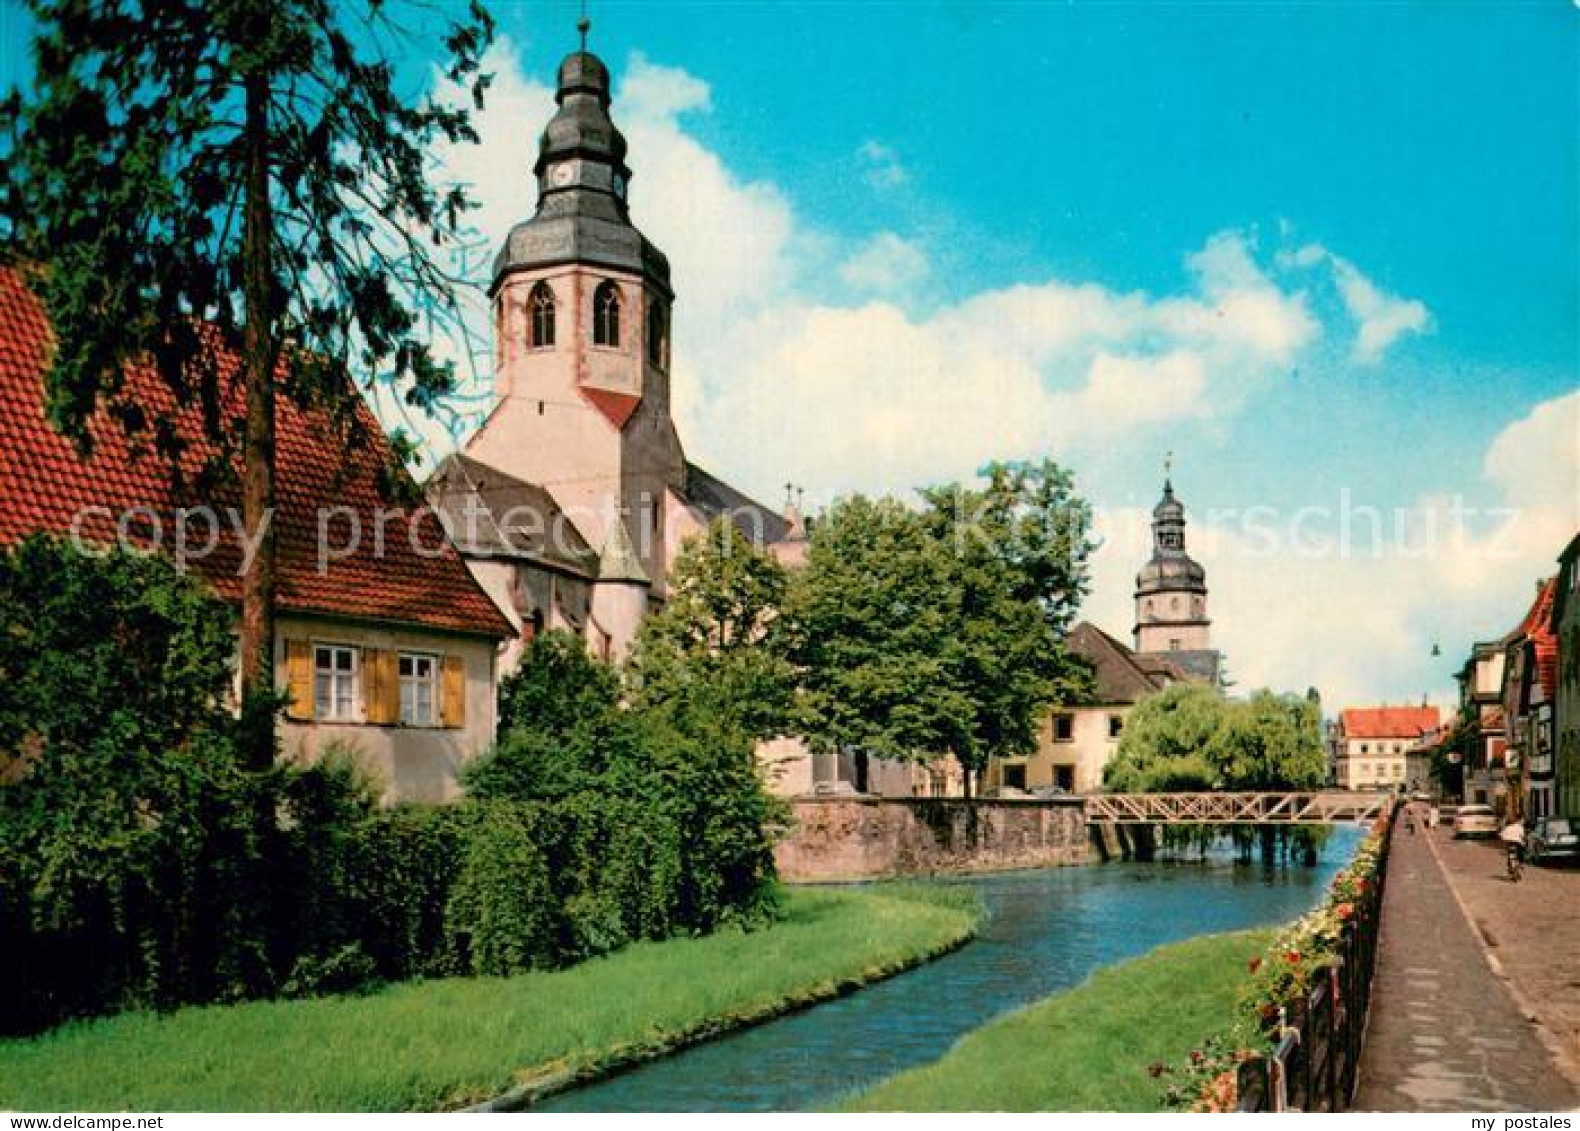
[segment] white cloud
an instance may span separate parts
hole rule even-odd
[[[1262,685],[1295,692],[1316,685],[1329,709],[1366,703],[1418,701],[1423,695],[1446,705],[1452,677],[1474,640],[1496,640],[1520,622],[1534,597],[1535,582],[1555,572],[1557,554],[1580,529],[1580,393],[1544,402],[1489,441],[1483,464],[1491,502],[1477,504],[1458,496],[1428,493],[1399,508],[1339,492],[1316,510],[1215,513],[1181,493],[1189,509],[1188,547],[1207,569],[1214,640],[1227,654],[1230,672],[1242,691]],[[1149,554],[1150,512],[1128,507],[1099,513],[1105,544],[1094,560],[1095,586],[1086,614],[1109,630],[1129,635],[1134,573]]]
[[[677,366],[684,369],[709,352],[721,329],[748,320],[789,294],[800,250],[793,245],[798,225],[785,196],[773,184],[746,181],[731,173],[717,156],[686,131],[680,119],[685,112],[701,112],[709,104],[706,87],[678,71],[641,61],[628,68],[615,93],[614,114],[629,143],[633,173],[630,195],[633,220],[669,257],[678,304],[674,326]]]
[[[1507,427],[1489,447],[1482,466],[1487,478],[1499,486],[1507,499],[1526,505],[1567,511],[1573,525],[1580,526],[1580,391],[1539,404],[1528,415]]]
[[[1207,370],[1201,356],[1182,350],[1159,357],[1122,357],[1100,352],[1092,361],[1085,386],[1079,394],[1083,426],[1106,432],[1123,431],[1144,425],[1172,423],[1207,413],[1209,405],[1204,397]]]
[[[1281,262],[1292,267],[1309,268],[1326,264],[1330,269],[1343,306],[1357,328],[1351,356],[1359,362],[1370,365],[1379,363],[1388,349],[1405,334],[1423,334],[1431,331],[1432,321],[1429,309],[1420,301],[1391,294],[1383,290],[1350,261],[1317,244],[1308,244],[1281,257]]]
[[[711,107],[710,87],[695,76],[636,55],[619,73],[613,111],[633,154],[633,219],[669,255],[676,292],[674,405],[692,453],[763,493],[792,476],[812,489],[895,489],[971,471],[987,456],[1060,448],[1063,459],[1120,437],[1145,444],[1173,421],[1231,414],[1321,332],[1303,293],[1283,290],[1258,263],[1254,243],[1241,232],[1219,232],[1188,258],[1194,286],[1160,297],[1058,278],[981,292],[916,316],[908,303],[929,288],[929,259],[919,242],[902,231],[879,230],[856,242],[835,237],[798,215],[776,184],[738,177],[688,129],[686,119]],[[486,111],[476,117],[482,144],[444,153],[445,165],[484,202],[476,223],[491,248],[535,206],[535,132],[554,110],[550,87],[525,76],[513,46],[506,40],[489,61],[496,78]],[[893,148],[871,140],[860,149],[867,168],[892,187],[906,176]],[[826,283],[831,275],[854,301],[841,305]]]
[[[919,245],[890,232],[881,232],[865,243],[837,268],[839,278],[856,291],[876,295],[901,294],[919,289],[930,277],[929,259]]]
[[[536,204],[536,183],[531,171],[537,155],[536,134],[554,113],[553,88],[524,74],[516,45],[506,37],[499,37],[485,60],[484,70],[494,75],[483,112],[473,112],[473,124],[480,138],[479,144],[443,145],[437,150],[438,162],[448,177],[469,187],[469,195],[480,206],[469,215],[480,236],[479,254],[485,266],[478,274],[478,283],[488,284],[486,265],[512,225],[530,216]]]
[[[1056,450],[1066,462],[1121,440],[1128,445],[1155,444],[1159,432],[1185,421],[1228,415],[1273,379],[1320,330],[1302,295],[1283,292],[1254,266],[1245,237],[1222,232],[1195,257],[1197,287],[1161,298],[1057,279],[980,293],[916,317],[887,302],[844,307],[826,304],[814,288],[780,291],[751,318],[711,327],[696,358],[701,381],[680,398],[684,433],[700,455],[764,491],[788,477],[814,491],[904,489],[973,470],[989,457]],[[909,435],[908,444],[885,438]]]
[[[864,175],[870,185],[879,189],[891,189],[906,183],[909,178],[908,172],[902,163],[897,152],[891,146],[869,139],[857,151],[864,167]]]
[[[624,71],[619,94],[623,111],[632,110],[639,114],[658,119],[671,119],[689,111],[705,111],[711,108],[711,90],[707,83],[681,69],[654,64],[640,53],[634,53]]]

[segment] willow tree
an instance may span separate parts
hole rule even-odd
[[[133,399],[123,373],[129,361],[152,360],[180,406],[200,408],[214,475],[224,476],[240,461],[244,530],[257,549],[243,572],[240,658],[244,746],[250,765],[265,768],[274,758],[275,393],[327,410],[356,443],[352,406],[360,385],[391,381],[414,406],[433,406],[452,387],[453,367],[430,350],[436,320],[459,315],[450,274],[469,202],[460,187],[436,187],[429,178],[434,145],[476,140],[465,101],[401,91],[397,61],[442,46],[448,84],[479,107],[488,82],[479,65],[494,32],[489,14],[475,2],[454,20],[418,4],[359,0],[27,0],[34,23],[32,84],[5,100],[10,147],[5,164],[3,212],[13,253],[42,268],[29,273],[53,322],[56,340],[46,388],[53,424],[89,447],[88,421],[100,410],[146,437],[174,466],[189,437]]]

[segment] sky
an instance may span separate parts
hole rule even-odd
[[[774,504],[792,481],[815,509],[841,493],[894,492],[971,476],[986,460],[1051,457],[1074,471],[1103,535],[1084,615],[1125,639],[1167,453],[1190,520],[1188,548],[1207,569],[1214,635],[1238,688],[1320,689],[1328,706],[1452,699],[1453,675],[1473,640],[1496,639],[1515,625],[1580,522],[1580,228],[1577,220],[1580,12],[1573,3],[1494,4],[592,3],[590,43],[615,72],[614,120],[629,138],[633,219],[672,259],[676,420],[689,457]],[[558,59],[575,45],[576,2],[493,3],[500,30],[481,145],[442,153],[442,171],[473,186],[479,231],[493,245],[535,205],[530,170]],[[418,85],[434,78],[420,45],[402,63]]]

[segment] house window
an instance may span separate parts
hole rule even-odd
[[[398,663],[400,710],[400,720],[403,724],[417,726],[433,726],[437,720],[437,658],[427,654],[400,653]]]
[[[552,289],[545,283],[540,282],[532,290],[529,301],[531,316],[531,347],[541,349],[552,348],[555,343],[555,302]]]
[[[1056,787],[1065,792],[1074,792],[1074,766],[1056,766],[1054,770]]]
[[[1181,651],[1181,638],[1171,638],[1169,642],[1169,651]]]
[[[620,299],[618,287],[611,281],[606,281],[597,288],[594,299],[594,344],[603,346],[616,347],[620,344]]]
[[[1068,714],[1055,714],[1053,718],[1053,734],[1055,741],[1068,742],[1073,740],[1073,716]]]
[[[1011,788],[1024,791],[1026,787],[1026,767],[1022,765],[1005,765],[1002,769],[1002,785],[1007,788]]]
[[[1124,717],[1118,714],[1110,714],[1108,717],[1108,732],[1110,740],[1119,738],[1122,732]]]
[[[315,718],[326,721],[357,721],[358,651],[353,647],[338,645],[314,645],[314,676]]]
[[[655,366],[663,366],[667,331],[666,316],[663,304],[653,300],[648,307],[647,318],[647,349],[649,361]]]

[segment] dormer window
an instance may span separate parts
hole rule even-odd
[[[529,300],[529,305],[531,321],[530,340],[531,347],[535,349],[549,349],[555,345],[555,301],[552,289],[545,282],[540,282],[533,288]]]
[[[611,281],[606,281],[597,288],[594,298],[594,345],[618,347],[620,343],[620,301],[619,288]]]
[[[655,366],[663,367],[667,332],[666,314],[662,303],[655,300],[649,304],[647,315],[647,349],[649,361]]]

